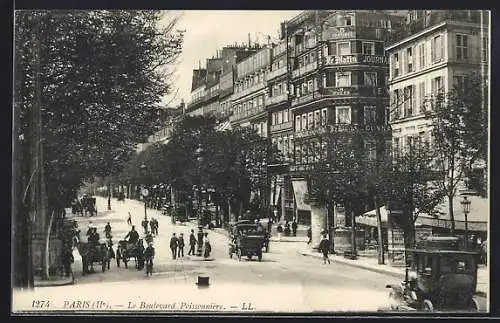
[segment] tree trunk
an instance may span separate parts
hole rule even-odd
[[[44,278],[48,279],[50,276],[49,270],[50,266],[50,237],[55,213],[54,209],[51,214],[47,231],[47,234],[45,244],[45,251],[44,255],[45,259],[44,264],[44,273],[45,277]]]
[[[377,222],[377,226],[378,246],[378,264],[384,264],[385,261],[384,256],[384,249],[382,223],[381,215],[380,210],[378,203],[378,199],[376,195],[374,195],[373,199],[376,212]]]
[[[357,253],[356,236],[356,227],[355,214],[353,210],[351,213],[352,214],[351,218],[352,226],[352,257],[355,258],[357,257]]]
[[[448,205],[450,218],[451,224],[451,235],[455,235],[455,222],[453,208],[453,195],[448,195]]]

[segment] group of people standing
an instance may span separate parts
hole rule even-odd
[[[204,258],[209,258],[211,251],[211,246],[210,242],[208,238],[208,232],[203,233],[202,231],[198,232],[198,238],[196,237],[193,229],[192,228],[189,238],[189,250],[187,254],[189,256],[197,254],[196,245],[198,245],[198,250],[202,250]],[[180,233],[178,237],[174,232],[170,240],[170,247],[172,254],[172,259],[184,258],[184,252],[185,242],[183,233]]]

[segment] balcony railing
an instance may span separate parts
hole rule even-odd
[[[378,87],[368,86],[352,86],[350,87],[329,87],[323,88],[322,92],[324,96],[342,97],[347,96],[375,96],[379,95]],[[381,95],[384,93],[382,92],[379,94]]]
[[[292,129],[293,125],[293,122],[291,121],[287,121],[289,122],[284,122],[280,124],[271,125],[271,132],[275,132],[280,131]]]
[[[336,123],[325,126],[321,125],[313,129],[301,130],[295,132],[295,138],[301,138],[324,134],[327,133],[350,132],[355,132],[376,133],[388,135],[392,134],[392,129],[390,125],[386,124],[355,124]]]
[[[305,74],[314,70],[318,68],[318,65],[316,60],[315,62],[307,64],[308,65],[303,66],[296,70],[293,70],[292,75],[293,78],[295,78]]]
[[[332,56],[334,55],[326,56],[322,61],[324,66],[346,65],[353,64],[381,65],[387,65],[389,64],[387,56],[381,55],[374,55],[356,54],[351,55],[342,55]]]
[[[266,101],[267,101],[267,105],[270,105],[280,103],[288,100],[288,94],[286,93],[284,93],[276,96],[268,97]]]
[[[273,79],[279,76],[283,75],[287,73],[287,67],[286,65],[278,69],[268,72],[266,76],[266,81],[272,80]]]
[[[255,116],[265,111],[265,107],[264,106],[260,106],[258,107],[253,107],[240,113],[234,113],[234,114],[230,116],[229,120],[232,122],[251,117]]]
[[[235,92],[233,95],[233,99],[237,99],[245,96],[261,89],[265,86],[264,82],[262,82],[257,84],[256,84],[240,92]]]
[[[317,98],[322,97],[321,93],[319,91],[315,91],[313,92],[299,97],[295,97],[292,101],[292,104],[290,105],[294,106],[306,103],[311,101]]]

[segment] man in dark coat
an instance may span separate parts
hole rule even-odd
[[[321,241],[318,250],[323,253],[323,256],[324,263],[325,265],[328,260],[329,265],[330,263],[330,259],[328,258],[329,250],[329,241],[327,237],[327,235],[324,235]]]
[[[155,254],[155,249],[153,246],[153,242],[149,243],[147,248],[144,251],[144,257],[146,264],[146,275],[152,275],[153,263],[154,258]]]
[[[135,244],[137,243],[139,239],[139,235],[135,229],[135,226],[133,225],[130,232],[129,231],[125,237],[126,240],[128,237],[128,242],[131,243]]]
[[[174,260],[176,259],[178,243],[178,238],[177,238],[175,233],[173,233],[173,234],[170,241],[170,248],[172,252],[172,257]]]
[[[148,228],[149,220],[148,222],[147,218],[144,218],[142,222],[142,226],[144,229],[145,234],[148,233]]]
[[[196,253],[195,248],[197,241],[194,232],[193,228],[191,231],[191,233],[189,238],[189,242],[190,248],[188,252],[188,255],[195,255]]]
[[[185,244],[184,240],[183,233],[180,233],[180,235],[178,239],[178,258],[184,257],[184,248]]]
[[[62,252],[61,258],[63,265],[64,269],[64,273],[66,277],[69,277],[72,273],[71,265],[74,261],[74,259],[72,251],[70,247],[68,246],[64,246]]]
[[[107,223],[104,230],[105,234],[105,237],[108,238],[111,236],[111,229],[110,222],[107,222]]]
[[[292,235],[295,236],[296,236],[297,230],[297,226],[298,228],[297,222],[294,220],[293,219],[292,226]]]

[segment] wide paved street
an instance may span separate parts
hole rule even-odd
[[[204,261],[199,257],[186,257],[176,260],[172,259],[169,247],[169,240],[173,232],[184,233],[186,242],[193,225],[172,225],[169,217],[162,216],[159,211],[148,209],[148,217],[156,217],[159,222],[159,236],[155,239],[156,257],[153,277],[146,277],[145,272],[135,270],[133,260],[128,269],[116,266],[116,261],[112,262],[110,271],[82,276],[80,255],[75,251],[75,269],[76,285],[60,287],[46,287],[37,291],[61,298],[62,309],[70,309],[73,303],[63,300],[102,300],[112,305],[106,310],[194,310],[194,304],[222,304],[223,308],[211,310],[242,311],[252,304],[250,309],[261,312],[276,311],[284,312],[339,311],[374,311],[388,304],[386,284],[399,283],[396,278],[338,263],[324,265],[321,260],[300,255],[297,251],[305,245],[299,242],[271,242],[269,253],[264,253],[262,261],[242,259],[241,263],[236,258],[230,259],[228,255],[228,238],[224,235],[209,230],[209,237],[213,245],[212,261]],[[132,200],[124,202],[112,201],[112,211],[106,211],[107,199],[97,198],[99,216],[90,218],[77,217],[84,236],[90,219],[97,227],[102,237],[106,222],[110,222],[115,242],[124,237],[129,228],[126,222],[129,211],[138,232],[142,233],[141,222],[144,216],[144,207],[141,202]],[[195,284],[199,275],[209,276],[211,286],[200,290]],[[485,308],[484,298],[480,307]],[[167,309],[167,303],[175,308]]]

